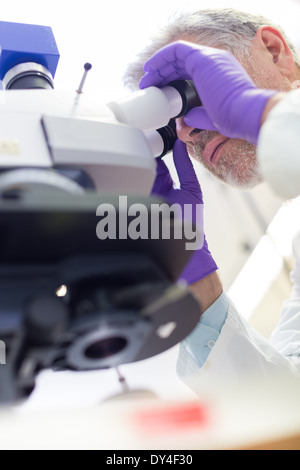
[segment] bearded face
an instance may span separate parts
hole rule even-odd
[[[184,122],[184,117],[177,120],[177,132],[179,139],[186,143],[190,156],[199,162],[215,176],[222,181],[232,186],[244,189],[248,189],[252,188],[263,181],[260,171],[257,156],[257,150],[255,146],[244,140],[228,138],[215,131],[195,129],[188,127]],[[293,85],[270,68],[264,68],[263,58],[260,58],[259,54],[254,52],[249,60],[242,63],[242,64],[258,88],[267,89],[274,89],[282,91],[290,91]]]

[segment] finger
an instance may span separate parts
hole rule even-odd
[[[200,185],[197,177],[191,160],[188,154],[185,144],[179,140],[177,140],[174,147],[173,154],[174,164],[177,171],[178,176],[180,183],[181,189],[190,191],[197,192],[201,191]]]
[[[151,86],[157,86],[157,87],[166,85],[167,83],[178,78],[173,78],[174,75],[170,74],[166,76],[164,76],[159,72],[161,71],[151,71],[153,72],[148,72],[144,75],[140,81],[139,86],[140,89],[145,89]]]
[[[171,63],[183,63],[188,55],[195,50],[196,46],[191,44],[184,41],[177,41],[166,46],[161,49],[157,52],[145,63],[144,67],[144,71],[147,72],[158,69],[163,68],[166,64]]]
[[[210,130],[219,131],[219,130],[212,121],[206,111],[204,107],[196,107],[191,110],[185,115],[184,120],[184,121],[187,126],[199,129]]]
[[[162,177],[170,177],[169,169],[168,168],[163,159],[159,158],[156,161],[157,169],[156,167],[156,172],[157,176]]]
[[[144,65],[144,70],[145,72],[149,72],[162,68],[168,64],[173,62],[177,60],[176,55],[176,43],[174,43],[166,46],[161,49],[152,56]]]
[[[152,194],[161,195],[167,195],[169,191],[173,188],[173,181],[171,177],[168,169],[166,165],[162,159],[157,160],[157,173],[153,188],[152,189]]]
[[[181,79],[191,79],[190,74],[186,71],[185,60],[188,54],[194,50],[189,44],[182,41],[178,41],[163,48],[153,55],[144,65],[144,70],[146,74],[142,79],[140,83],[140,88],[143,89],[152,86],[162,86],[174,80]]]
[[[141,80],[139,86],[140,89],[144,89],[153,86],[157,86],[161,87],[166,85],[173,81],[178,79],[187,80],[191,78],[184,70],[179,67],[175,67],[171,64],[170,64],[164,68],[149,72],[144,75]]]

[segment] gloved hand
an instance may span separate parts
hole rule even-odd
[[[230,52],[222,50],[198,45],[182,41],[171,44],[157,52],[144,66],[145,74],[140,83],[141,90],[150,86],[161,87],[176,79],[192,79],[204,107],[195,108],[186,115],[185,122],[188,126],[200,129],[216,130],[224,136],[246,140],[255,145],[257,144],[263,111],[268,100],[276,93],[275,91],[258,89],[255,85],[242,66]]]
[[[180,183],[180,189],[175,189],[174,184],[168,169],[163,160],[158,160],[157,165],[157,175],[152,192],[153,194],[162,196],[173,204],[179,204],[181,207],[184,216],[184,205],[188,204],[193,207],[193,212],[192,220],[196,224],[196,210],[203,210],[203,198],[201,188],[193,167],[192,163],[186,149],[186,145],[182,142],[177,140],[174,147],[173,154],[174,162],[178,175]],[[205,277],[218,269],[218,268],[208,249],[207,241],[204,236],[204,244],[199,250],[195,251],[191,259],[179,279],[185,280],[190,285]]]

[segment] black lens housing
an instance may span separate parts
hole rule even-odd
[[[170,152],[174,147],[175,143],[178,138],[176,130],[176,123],[175,119],[172,119],[167,126],[157,130],[157,131],[160,135],[163,141],[164,147],[162,154],[156,158],[162,158]]]
[[[37,72],[36,73],[32,72],[34,73],[21,74],[10,81],[7,86],[7,89],[12,90],[37,89],[53,89],[53,84],[48,77]]]
[[[8,71],[5,76],[3,80],[4,89],[9,90],[17,90],[40,89],[53,89],[54,85],[53,78],[49,70],[42,65],[38,63],[30,62],[26,62],[17,65]]]
[[[170,120],[167,126],[164,127],[157,130],[161,137],[163,141],[164,147],[162,154],[155,158],[162,158],[166,155],[173,150],[175,143],[178,138],[176,128],[176,119],[185,115],[192,109],[202,105],[202,103],[199,97],[193,81],[189,80],[177,80],[169,83],[168,86],[172,86],[174,88],[179,92],[182,100],[182,107],[181,111],[177,116]]]
[[[183,116],[194,107],[197,107],[203,105],[199,97],[193,81],[189,80],[177,80],[169,83],[168,86],[171,86],[176,89],[179,93],[182,99],[182,109],[178,116],[175,117],[175,119]]]

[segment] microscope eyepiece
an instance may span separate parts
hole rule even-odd
[[[202,104],[195,87],[193,81],[187,80],[175,80],[177,81],[170,82],[168,86],[175,88],[180,95],[182,102],[182,108],[179,114],[172,119],[170,121],[167,126],[156,130],[155,133],[159,135],[161,140],[160,148],[159,152],[154,150],[153,155],[157,158],[162,158],[170,152],[173,148],[177,139],[178,139],[176,128],[176,124],[175,119],[183,116],[194,107],[198,107]],[[159,136],[150,138],[150,134],[147,142],[159,139]],[[161,144],[163,146],[161,149]]]
[[[172,149],[177,138],[175,119],[185,115],[189,110],[202,104],[193,82],[189,80],[176,80],[161,88],[152,87],[142,90],[120,100],[107,104],[118,121],[143,130],[145,134],[152,153],[155,158],[161,158]]]
[[[193,81],[189,80],[175,80],[177,81],[170,82],[168,86],[170,86],[176,89],[180,95],[182,102],[182,108],[179,114],[174,118],[178,118],[185,115],[189,111],[193,108],[200,106],[202,104],[195,87]]]
[[[146,134],[147,142],[151,149],[152,153],[155,158],[162,158],[170,152],[174,148],[175,143],[178,138],[176,130],[176,123],[175,119],[171,119],[168,125],[156,130]]]
[[[200,106],[201,102],[192,81],[177,80],[172,82],[168,85],[161,88],[154,87],[150,87],[144,90],[141,90],[120,100],[114,102],[108,103],[108,106],[114,114],[117,120],[122,123],[127,124],[147,132],[162,128],[168,125],[171,119],[182,116],[195,106]]]

